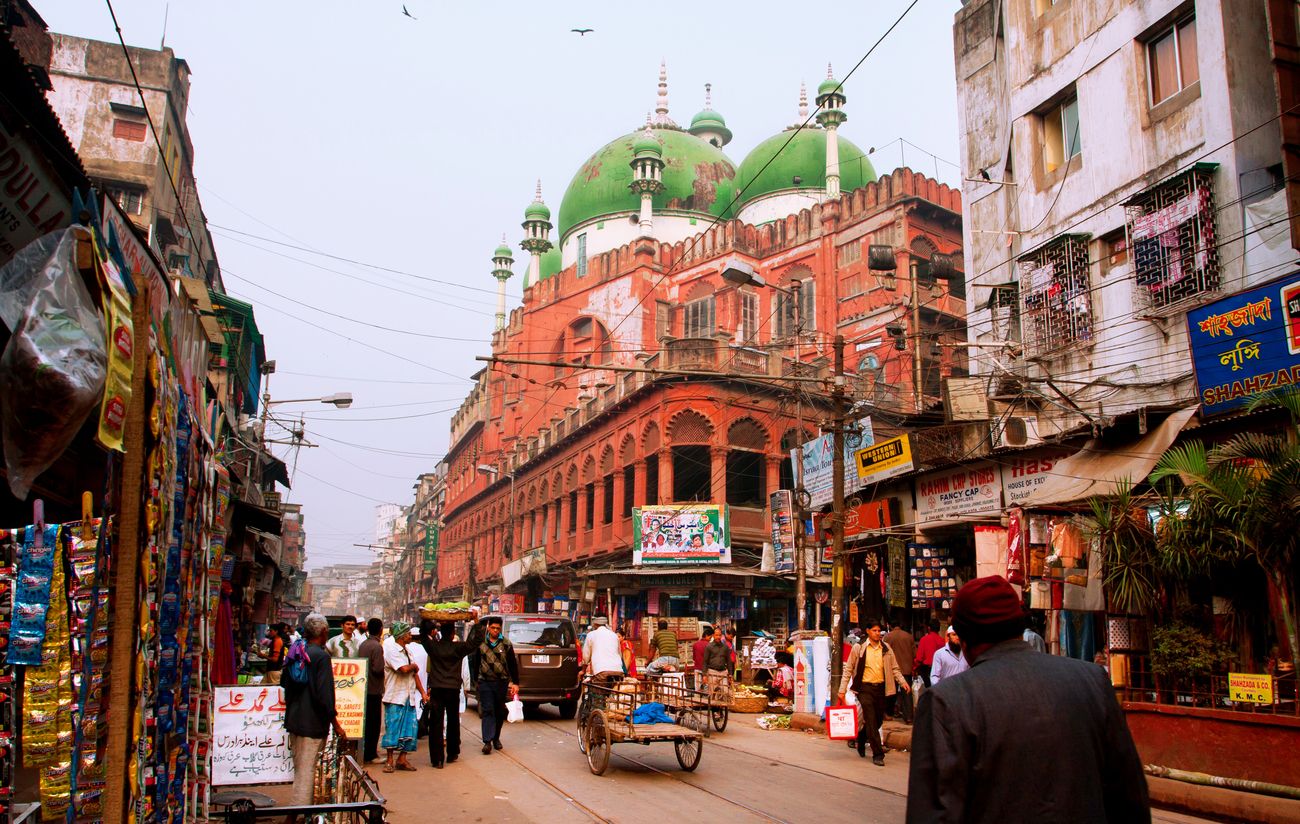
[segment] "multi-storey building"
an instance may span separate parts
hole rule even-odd
[[[171,273],[200,280],[224,293],[219,265],[194,177],[194,151],[187,125],[190,69],[170,48],[155,50],[129,46],[130,66],[120,44],[54,33],[50,75],[53,87],[48,97],[93,181],[145,232],[152,247]]]
[[[475,385],[453,419],[437,583],[442,595],[500,587],[524,595],[526,607],[580,600],[584,613],[597,604],[623,618],[688,611],[787,630],[792,582],[762,563],[764,543],[771,540],[769,493],[796,486],[789,450],[814,436],[829,413],[825,396],[835,335],[847,339],[847,374],[855,399],[870,403],[878,437],[937,403],[945,377],[965,375],[965,291],[960,269],[960,200],[956,191],[904,168],[878,179],[865,153],[839,134],[846,98],[840,83],[830,77],[819,86],[815,119],[801,98],[798,124],[760,143],[737,167],[723,152],[732,134],[709,102],[685,129],[668,114],[666,82],[661,73],[658,105],[648,123],[599,149],[577,172],[558,210],[558,245],[551,243],[551,213],[538,194],[525,211],[523,248],[530,253],[522,305],[502,314],[491,344],[495,361],[474,376]],[[634,543],[633,510],[657,506],[675,512],[693,503],[727,510],[730,550],[709,567],[687,561],[652,569]],[[502,283],[512,274],[513,254],[505,243],[492,254],[492,275]]]
[[[446,498],[446,464],[441,462],[433,472],[420,474],[414,486],[414,500],[408,511],[406,528],[409,575],[412,582],[411,601],[418,603],[424,603],[430,600],[436,591],[437,556],[441,537],[441,520]]]

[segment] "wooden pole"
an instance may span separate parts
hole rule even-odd
[[[137,579],[140,554],[147,538],[142,522],[146,477],[148,400],[147,396],[150,316],[149,284],[138,278],[141,288],[131,301],[134,333],[132,395],[125,423],[125,451],[118,493],[117,538],[113,545],[113,582],[114,604],[111,627],[110,675],[107,706],[109,706],[104,814],[104,824],[121,824],[131,819],[127,807],[130,796],[128,789],[130,759],[135,757],[132,735],[135,716],[136,693],[134,680],[137,639],[138,593]]]

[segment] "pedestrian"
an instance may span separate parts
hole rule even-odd
[[[894,624],[884,639],[893,651],[900,670],[910,684],[913,680],[916,643],[912,634],[899,624]],[[891,715],[895,714],[895,709],[905,723],[911,724],[913,719],[913,695],[908,691],[893,695],[889,711]]]
[[[707,646],[712,639],[713,631],[711,626],[707,624],[701,624],[701,637],[692,644],[692,660],[691,664],[696,682],[696,689],[702,689],[704,676],[703,660]]]
[[[620,643],[618,637],[608,626],[608,617],[597,613],[592,620],[593,628],[588,634],[583,646],[583,657],[586,672],[598,679],[619,681],[623,675],[623,662]]]
[[[1023,611],[1026,625],[1021,638],[1035,651],[1043,653],[1047,653],[1047,647],[1044,639],[1039,633],[1035,631],[1032,625],[1032,616],[1027,609]]]
[[[440,769],[458,759],[460,751],[460,691],[462,684],[462,667],[465,659],[474,649],[473,643],[455,641],[455,624],[448,622],[430,628],[430,632],[422,632],[423,643],[428,656],[428,745],[431,765]]]
[[[418,667],[408,649],[411,639],[411,626],[404,621],[396,621],[391,624],[390,635],[384,642],[385,677],[384,706],[384,727],[382,744],[388,753],[384,772],[391,773],[397,770],[414,771],[414,766],[409,763],[408,755],[416,749],[419,712],[423,702],[427,700],[426,689],[417,676]]]
[[[725,642],[729,649],[730,653],[731,670],[735,678],[739,680],[739,670],[737,664],[738,660],[737,631],[734,626],[730,626],[725,629],[724,634]]]
[[[517,695],[519,678],[517,661],[511,641],[502,637],[503,626],[501,616],[491,616],[486,619],[486,633],[476,645],[477,681],[477,695],[481,719],[482,751],[483,755],[491,755],[492,749],[503,750],[500,734],[506,720],[506,703]],[[476,628],[476,639],[482,631]]]
[[[668,624],[667,620],[660,619],[657,624],[657,630],[652,637],[650,644],[652,655],[652,659],[645,669],[648,676],[655,676],[666,670],[674,670],[680,662],[678,644],[678,640],[675,634],[668,629]]]
[[[417,667],[416,676],[420,684],[425,685],[426,689],[425,699],[420,708],[417,727],[417,739],[424,738],[428,732],[428,717],[429,711],[427,689],[428,682],[427,677],[428,655],[423,642],[434,623],[429,619],[422,619],[420,624],[411,628],[411,642],[407,645],[407,650]]]
[[[305,620],[306,629],[307,679],[303,684],[291,678],[283,682],[285,708],[284,724],[289,736],[294,766],[294,778],[289,802],[289,806],[305,806],[313,803],[313,787],[316,762],[332,725],[340,743],[346,742],[346,736],[337,718],[334,694],[334,680],[330,653],[324,648],[329,624],[322,614],[310,613]]]
[[[779,651],[774,654],[778,666],[768,686],[767,693],[769,698],[776,699],[787,699],[792,697],[794,682],[793,659],[789,652]]]
[[[939,634],[940,622],[936,619],[931,619],[928,624],[928,633],[922,637],[918,643],[916,655],[914,662],[914,671],[922,677],[923,682],[927,688],[931,685],[931,674],[934,654],[945,645],[945,637]]]
[[[372,617],[367,623],[367,638],[359,645],[357,655],[368,660],[368,673],[364,728],[363,755],[364,763],[372,763],[378,759],[378,747],[383,709],[382,705],[385,683],[385,670],[382,635],[383,631],[382,619]]]
[[[280,684],[285,654],[289,645],[287,626],[279,623],[274,623],[268,626],[266,637],[267,643],[263,650],[266,662],[266,675],[264,681],[268,684]]]
[[[874,765],[883,766],[885,753],[879,731],[883,722],[886,699],[896,691],[896,685],[909,692],[910,686],[902,674],[892,649],[882,637],[880,621],[867,624],[867,639],[855,646],[845,667],[838,692],[838,703],[842,705],[848,689],[852,688],[856,694],[861,710],[861,721],[856,740],[856,747],[860,757],[865,757],[866,744],[870,744]]]
[[[350,658],[357,657],[361,639],[355,635],[358,623],[355,616],[349,615],[343,617],[340,634],[333,637],[327,642],[326,647],[334,658]]]
[[[720,624],[714,627],[713,636],[706,646],[702,658],[702,670],[709,695],[713,698],[730,702],[731,658],[730,652],[726,644],[723,630]]]
[[[969,664],[962,653],[959,635],[951,625],[947,630],[947,645],[934,653],[931,674],[931,685],[938,684],[941,680],[961,674],[969,669]]]
[[[947,679],[922,695],[913,730],[907,808],[907,822],[951,822],[1022,821],[1046,824],[1061,822],[1151,822],[1144,769],[1106,674],[1089,663],[1058,656],[1036,654],[1021,638],[1025,620],[1014,588],[1001,576],[989,576],[966,583],[954,599],[953,622],[971,669],[961,677]],[[1045,764],[1059,778],[1044,784]]]
[[[627,638],[624,630],[621,627],[617,632],[619,642],[620,654],[622,659],[624,675],[629,677],[636,678],[638,674],[635,652],[631,641]]]

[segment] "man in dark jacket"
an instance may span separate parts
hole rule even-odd
[[[383,714],[382,698],[384,690],[384,663],[382,638],[383,626],[382,619],[372,617],[367,623],[367,639],[361,642],[357,652],[358,656],[368,660],[368,674],[364,729],[364,748],[363,757],[365,764],[378,760],[378,750]]]
[[[457,642],[454,638],[455,624],[449,623],[435,624],[431,621],[421,621],[421,639],[428,656],[428,690],[429,700],[426,710],[428,717],[428,744],[431,764],[436,768],[443,768],[444,764],[456,761],[460,751],[460,690],[462,686],[462,661],[476,646],[470,642]],[[444,721],[446,732],[444,757]]]
[[[971,669],[958,677],[941,681],[921,696],[913,729],[907,811],[907,822],[1031,821],[1040,824],[1060,822],[1150,822],[1149,800],[1142,765],[1105,671],[1086,662],[1036,653],[1020,638],[1024,626],[1019,595],[1003,577],[991,576],[971,581],[960,590],[954,602],[953,623]],[[1045,777],[1044,765],[1051,764],[1051,777]]]
[[[290,746],[294,763],[294,779],[289,804],[293,806],[311,805],[315,764],[331,726],[341,742],[347,740],[335,711],[334,684],[331,656],[324,646],[328,632],[328,622],[322,614],[312,612],[304,621],[308,657],[307,684],[300,683],[287,676],[282,681],[286,708],[283,722],[290,735]]]
[[[705,648],[702,661],[696,665],[703,673],[707,691],[716,699],[730,699],[730,685],[732,660],[731,651],[726,642],[721,624],[715,626],[713,636]]]
[[[473,636],[475,661],[473,667],[477,682],[477,697],[481,719],[482,753],[490,756],[492,749],[503,750],[500,734],[506,720],[506,702],[517,694],[519,677],[516,656],[511,642],[502,636],[503,626],[501,616],[491,616],[486,619],[484,624],[477,627]],[[486,635],[483,634],[482,626],[486,626]]]

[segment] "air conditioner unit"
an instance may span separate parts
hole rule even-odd
[[[1023,447],[1041,443],[1042,439],[1038,430],[1038,424],[1035,418],[1019,416],[1007,416],[994,419],[990,426],[990,435],[991,445],[994,449],[1006,447]]]

